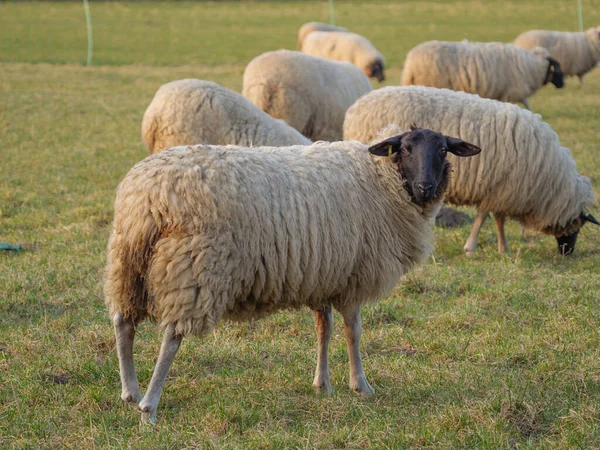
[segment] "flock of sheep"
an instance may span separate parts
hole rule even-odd
[[[384,80],[384,58],[367,39],[343,28],[312,22],[300,27],[297,51],[279,50],[262,54],[249,63],[243,75],[243,96],[209,81],[188,79],[162,85],[143,116],[142,137],[152,155],[132,167],[117,189],[114,222],[109,244],[105,286],[106,303],[114,323],[124,401],[138,404],[144,420],[154,422],[160,395],[170,366],[184,336],[206,334],[223,319],[242,320],[260,317],[284,308],[310,307],[315,313],[318,343],[315,389],[329,393],[328,345],[333,327],[332,307],[342,313],[350,362],[350,387],[362,395],[374,392],[364,375],[359,348],[361,329],[360,306],[389,293],[401,276],[432,254],[432,223],[443,202],[477,206],[477,217],[464,251],[474,253],[480,228],[490,211],[496,219],[499,251],[508,251],[504,230],[505,218],[518,220],[526,227],[556,237],[560,254],[572,254],[579,230],[587,221],[600,225],[585,209],[595,200],[589,179],[578,174],[572,155],[541,117],[508,102],[523,102],[529,110],[527,98],[549,81],[562,88],[564,75],[582,76],[600,61],[600,27],[582,33],[526,32],[515,43],[429,42],[416,46],[406,57],[401,86],[372,90],[368,77]],[[133,343],[137,323],[148,317],[158,322],[165,332],[158,359],[146,395],[142,398],[133,361]]]

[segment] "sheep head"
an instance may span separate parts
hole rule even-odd
[[[459,157],[465,157],[477,155],[481,151],[479,147],[456,138],[446,136],[428,129],[418,128],[413,125],[409,131],[376,144],[369,148],[370,153],[379,156],[390,156],[398,171],[401,179],[405,181],[404,185],[413,202],[420,206],[424,206],[437,200],[443,195],[447,186],[450,168],[450,163],[446,160],[447,151]]]
[[[380,60],[376,60],[370,64],[369,65],[367,69],[368,71],[367,76],[370,78],[375,78],[380,82],[384,81],[385,79],[383,62]]]
[[[558,250],[561,255],[571,255],[574,251],[579,231],[587,221],[596,225],[600,225],[600,222],[591,215],[585,211],[578,217],[565,227],[554,230],[554,234],[556,238],[558,246]]]
[[[549,64],[544,84],[550,82],[557,88],[564,88],[564,77],[563,72],[559,63],[557,60],[551,57],[547,57]]]

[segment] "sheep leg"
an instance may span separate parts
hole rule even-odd
[[[165,331],[158,359],[147,391],[143,398],[139,404],[139,409],[142,414],[142,422],[156,423],[156,411],[164,383],[171,365],[182,341],[182,336],[175,333],[175,325],[169,325]]]
[[[133,353],[133,346],[135,334],[135,325],[132,319],[125,320],[121,313],[116,313],[113,317],[113,322],[116,340],[117,353],[119,362],[119,367],[122,389],[121,398],[123,401],[137,404],[142,398],[134,364]]]
[[[333,329],[333,316],[331,306],[315,310],[315,320],[318,346],[317,357],[317,363],[313,385],[316,390],[322,392],[327,395],[331,394],[332,390],[330,379],[328,363],[328,348]]]
[[[582,75],[578,75],[578,77],[582,91],[584,91],[585,86],[584,85],[583,77]]]
[[[464,247],[464,251],[466,252],[467,256],[472,256],[476,250],[477,244],[478,236],[480,229],[488,215],[488,211],[478,210],[477,215],[470,234]]]
[[[494,213],[494,216],[496,224],[497,231],[498,251],[501,253],[508,253],[508,247],[504,228],[505,220],[505,216],[502,214]]]
[[[350,376],[349,387],[361,395],[365,395],[374,394],[374,390],[367,381],[364,372],[360,352],[360,340],[362,329],[362,324],[360,316],[360,308],[356,307],[349,311],[341,311],[344,318],[344,328],[350,364]]]
[[[530,105],[527,98],[522,101],[522,102],[526,109],[531,111]]]

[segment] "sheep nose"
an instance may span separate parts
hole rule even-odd
[[[433,184],[429,182],[418,182],[417,185],[418,190],[425,194],[429,192],[433,189]]]

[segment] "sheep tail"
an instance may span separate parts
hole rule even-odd
[[[138,195],[123,199],[118,196],[115,205],[115,217],[112,231],[108,245],[108,261],[105,273],[105,281],[104,285],[105,301],[111,316],[119,312],[126,318],[131,318],[137,323],[147,316],[149,309],[149,292],[145,281],[156,243],[160,237],[160,216],[147,210],[148,198],[144,195]]]

